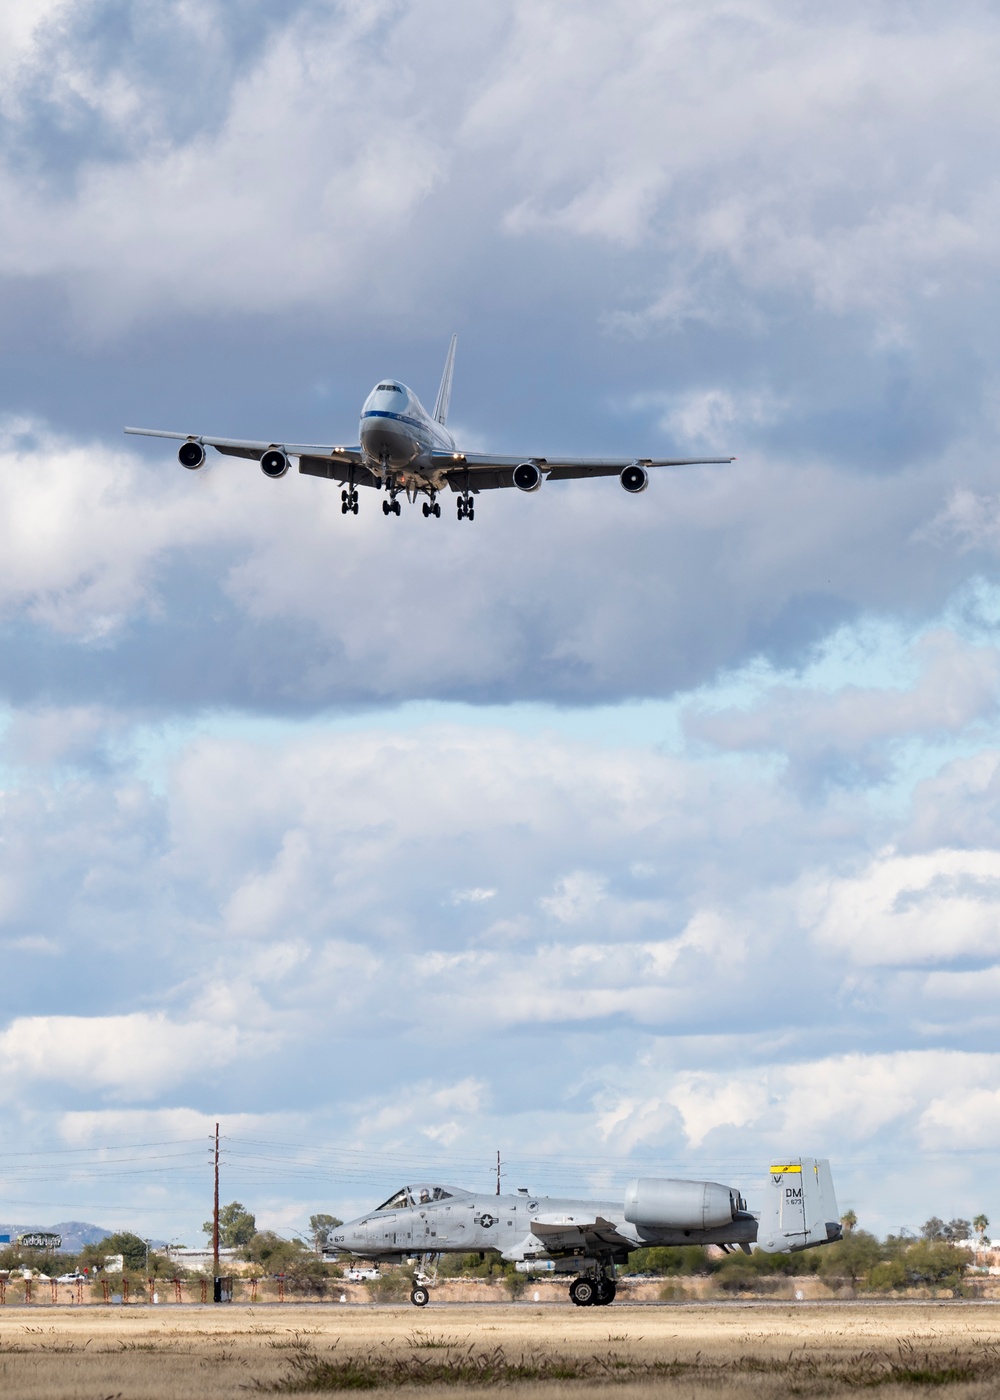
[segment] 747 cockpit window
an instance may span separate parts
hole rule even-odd
[[[402,392],[401,387],[393,383],[382,383],[377,386],[377,391],[386,391],[400,393]]]

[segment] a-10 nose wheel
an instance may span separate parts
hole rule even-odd
[[[359,508],[358,493],[356,489],[342,490],[342,513],[345,514],[349,513],[358,514]]]
[[[425,1287],[421,1285],[415,1285],[411,1291],[410,1298],[411,1303],[419,1307],[427,1306],[430,1297],[429,1290]]]

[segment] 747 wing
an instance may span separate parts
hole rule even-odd
[[[732,463],[735,457],[705,458],[605,458],[583,459],[563,457],[520,457],[458,452],[434,454],[434,465],[444,473],[453,491],[475,491],[516,487],[528,491],[537,489],[544,480],[567,480],[619,475],[626,489],[633,492],[644,490],[648,480],[648,471],[652,468]]]

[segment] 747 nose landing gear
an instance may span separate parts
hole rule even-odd
[[[441,513],[440,503],[434,502],[424,502],[422,507],[424,518],[434,516],[440,519]]]

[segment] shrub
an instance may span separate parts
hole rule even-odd
[[[651,1247],[633,1252],[629,1256],[628,1269],[638,1272],[672,1276],[708,1273],[710,1268],[707,1250],[700,1245],[671,1247]]]
[[[527,1285],[527,1278],[525,1274],[517,1272],[512,1266],[505,1274],[504,1281],[504,1286],[512,1300],[520,1298],[525,1292]]]
[[[413,1284],[413,1273],[411,1269],[398,1268],[382,1273],[377,1280],[370,1280],[366,1284],[371,1300],[375,1302],[399,1301],[408,1297]]]

